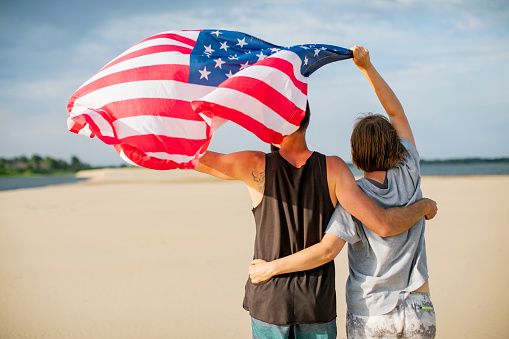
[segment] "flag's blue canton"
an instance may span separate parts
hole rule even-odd
[[[217,86],[237,72],[283,49],[295,52],[302,60],[301,72],[304,76],[308,76],[320,67],[328,63],[352,57],[352,52],[344,48],[330,45],[312,44],[284,47],[272,44],[244,33],[220,30],[204,30],[199,35],[191,55],[190,70],[188,82],[202,85]]]

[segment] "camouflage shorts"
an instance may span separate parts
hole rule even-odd
[[[436,330],[436,321],[434,309],[428,293],[411,292],[406,299],[399,301],[395,309],[386,314],[377,316],[363,316],[353,315],[347,311],[347,319],[346,323],[347,337],[352,339],[391,338],[410,338],[414,339],[429,338],[435,338]]]

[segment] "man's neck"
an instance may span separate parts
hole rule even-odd
[[[298,168],[302,167],[306,162],[313,152],[308,149],[305,137],[305,133],[301,132],[296,132],[284,138],[279,151],[279,152],[282,157],[295,167]]]

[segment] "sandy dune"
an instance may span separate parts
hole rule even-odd
[[[242,183],[221,181],[190,171],[161,172],[139,169],[94,170],[79,174],[93,179],[78,184],[0,192],[0,338],[74,338],[251,338],[250,317],[242,308],[243,291],[252,254],[254,226],[247,190]],[[507,288],[509,252],[507,245],[509,212],[509,177],[423,177],[423,193],[439,202],[439,215],[426,225],[431,288],[438,319],[438,338],[506,338],[509,327],[509,292]],[[347,274],[346,252],[337,257],[338,338],[344,338],[344,285]]]

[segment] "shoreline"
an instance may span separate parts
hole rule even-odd
[[[127,168],[107,168],[84,170],[75,173],[63,174],[57,174],[30,176],[5,176],[0,178],[0,192],[22,189],[38,188],[62,185],[87,184],[91,185],[96,184],[115,183],[119,184],[122,183],[126,184],[143,182],[144,183],[179,183],[202,182],[221,182],[222,180],[191,170],[181,170],[177,169],[164,171],[160,171],[142,168],[137,168],[129,167]],[[470,175],[421,175],[422,178],[441,178],[449,180],[453,180],[463,178],[491,178],[496,179],[509,178],[509,174],[472,174]],[[33,185],[25,184],[19,187],[5,188],[1,186],[1,181],[12,181],[14,180],[25,181],[34,181]],[[46,184],[38,184],[36,180],[42,180],[46,178],[55,180]],[[72,177],[76,178],[76,180],[64,180]],[[356,179],[360,178],[360,175],[355,175]],[[65,179],[59,183],[59,178]]]

